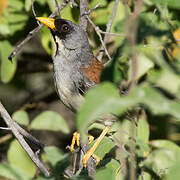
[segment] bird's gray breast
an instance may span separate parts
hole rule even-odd
[[[69,53],[71,52],[66,52],[64,49],[64,51],[56,54],[53,64],[54,64],[54,77],[56,89],[60,98],[65,105],[73,109],[78,109],[80,105],[81,105],[84,98],[83,97],[80,93],[79,94],[78,88],[76,85],[82,78],[82,73],[81,75],[80,70],[77,63],[71,61],[72,59],[76,59]]]

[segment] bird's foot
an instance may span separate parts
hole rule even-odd
[[[70,147],[70,151],[73,152],[74,150],[75,143],[79,148],[80,144],[80,133],[78,132],[74,132],[73,135],[72,141]],[[93,141],[94,139],[94,137],[92,135],[88,134],[88,139],[90,145]]]
[[[87,166],[87,162],[91,156],[96,157],[95,158],[96,160],[96,164],[98,164],[100,160],[101,159],[97,156],[96,155],[94,156],[94,153],[99,144],[102,140],[104,137],[108,132],[110,128],[110,126],[106,126],[105,128],[97,139],[95,143],[94,144],[83,157],[82,162],[84,167],[86,168]]]
[[[85,168],[87,163],[87,162],[90,157],[92,156],[96,161],[96,165],[98,165],[101,159],[95,154],[91,153],[90,149],[83,157],[83,164]],[[73,152],[75,150],[74,145],[75,147],[75,143],[79,148],[80,144],[80,133],[78,132],[74,132],[73,135],[72,142],[70,147],[70,151]],[[88,137],[89,144],[91,144],[93,142],[94,138],[93,136],[89,134]]]
[[[77,146],[80,146],[80,133],[76,132],[74,132],[73,135],[72,141],[70,147],[70,151],[73,152],[74,150],[75,142]]]

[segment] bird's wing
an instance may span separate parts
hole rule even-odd
[[[82,70],[88,78],[96,84],[98,84],[100,81],[100,79],[103,67],[102,63],[96,58],[94,57],[93,61],[92,62],[89,66],[90,67],[81,68]]]
[[[94,86],[100,82],[100,79],[102,71],[103,66],[102,65],[97,58],[94,57],[93,61],[92,62],[89,67],[82,67],[81,70],[83,74],[83,78],[81,82],[79,82],[79,86],[78,88],[81,94],[83,94],[90,88]]]

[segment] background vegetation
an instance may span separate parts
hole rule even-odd
[[[140,180],[161,179],[175,180],[180,177],[180,89],[180,52],[179,48],[180,34],[180,5],[179,0],[144,0],[142,7],[138,6],[135,0],[125,1],[119,1],[117,12],[112,25],[111,32],[121,36],[111,36],[107,44],[108,51],[112,59],[104,68],[101,83],[86,94],[86,101],[76,116],[61,104],[54,90],[52,67],[52,59],[54,52],[54,46],[48,28],[44,27],[22,49],[20,53],[10,62],[8,58],[13,49],[37,24],[31,9],[31,0],[0,0],[0,99],[15,120],[43,143],[49,145],[43,150],[42,159],[52,173],[51,180],[64,178],[63,174],[65,169],[69,166],[71,154],[65,147],[71,143],[72,134],[76,128],[85,136],[85,130],[89,127],[90,133],[97,137],[104,126],[93,122],[100,114],[112,113],[118,116],[119,120],[115,122],[108,135],[99,146],[96,153],[102,160],[98,166],[94,179],[98,180],[123,179],[136,179]],[[0,179],[25,180],[35,179],[40,180],[48,179],[40,173],[21,147],[13,137],[10,131],[0,130]],[[92,21],[104,31],[112,13],[114,0],[90,0],[87,8],[92,9],[100,2],[99,7],[90,14]],[[55,10],[55,2],[51,0],[34,0],[34,7],[37,16],[48,16]],[[71,8],[69,4],[61,13],[63,17],[79,24],[79,2],[77,1],[78,6]],[[89,23],[88,35],[91,46],[95,55],[98,53],[101,43],[93,27]],[[73,175],[72,179],[90,179],[85,169]],[[139,14],[132,14],[136,8],[140,7]],[[5,126],[3,119],[0,119],[1,126]],[[103,57],[103,62],[108,61],[107,57]],[[134,35],[135,42],[133,42],[131,35]],[[127,92],[130,83],[130,93]],[[133,80],[136,84],[131,83]]]

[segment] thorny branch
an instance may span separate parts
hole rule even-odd
[[[16,138],[23,148],[27,153],[32,160],[35,164],[46,177],[49,177],[50,175],[49,171],[46,168],[40,160],[37,155],[37,154],[33,152],[33,151],[25,140],[24,138],[24,134],[28,135],[30,133],[27,133],[23,128],[23,132],[22,134],[21,129],[19,125],[17,125],[17,123],[13,121],[8,113],[0,101],[0,114],[1,116],[4,120],[8,127],[8,129],[9,127]],[[27,138],[29,138],[29,136],[25,136]],[[35,139],[34,136],[33,139]]]
[[[24,45],[25,44],[40,30],[43,26],[43,24],[40,24],[40,25],[31,31],[29,33],[25,39],[19,44],[15,47],[14,51],[12,52],[8,58],[9,60],[13,60],[11,59],[21,50]],[[60,6],[56,7],[55,11],[48,17],[52,18],[54,17],[60,12],[58,11],[62,11],[62,9],[64,9],[68,3],[68,0],[63,0],[63,1]]]

